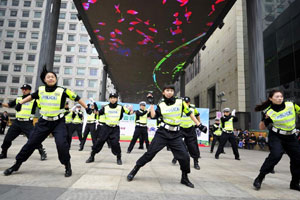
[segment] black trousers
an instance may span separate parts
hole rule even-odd
[[[1,125],[0,134],[4,134],[7,123],[1,123]]]
[[[96,142],[92,145],[94,146],[97,142],[98,139],[99,141],[102,131],[104,130],[103,125],[104,127],[104,124],[100,125],[99,123],[97,126],[96,133],[97,137]],[[106,142],[109,148],[111,147],[111,145],[110,140],[107,140]]]
[[[31,131],[33,131],[34,125],[33,127],[32,121],[21,121],[15,120],[11,127],[9,129],[3,141],[3,142],[2,146],[1,144],[2,152],[7,153],[8,150],[12,144],[12,141],[16,139],[21,133],[24,133],[27,138],[31,137],[30,136]],[[43,148],[42,144],[41,144],[36,148],[38,149]]]
[[[237,145],[235,137],[236,136],[232,133],[234,132],[230,133],[222,132],[221,138],[221,142],[220,142],[216,153],[215,156],[218,156],[223,152],[224,148],[225,145],[228,140],[231,144],[233,152],[235,156],[235,158],[239,158],[239,154]]]
[[[83,125],[82,124],[78,124],[72,123],[72,125],[70,127],[70,132],[67,133],[69,134],[68,137],[69,139],[71,136],[71,140],[72,140],[72,136],[75,131],[76,131],[81,145],[83,139],[82,138],[82,129]]]
[[[94,146],[93,144],[92,151],[94,153],[98,153],[102,150],[103,146],[107,140],[109,140],[111,145],[111,149],[112,153],[118,157],[121,157],[121,153],[120,142],[119,143],[120,137],[120,127],[118,126],[114,127],[110,127],[110,126],[105,125],[101,127],[101,133],[99,138],[96,142]]]
[[[137,139],[142,138],[142,142],[140,139],[139,143],[140,141],[140,146],[142,145],[143,147],[143,143],[145,140],[147,150],[149,146],[148,133],[148,128],[146,127],[136,125],[135,128],[135,130],[129,146],[127,150],[131,152],[134,147],[135,143],[136,143]]]
[[[274,168],[276,164],[280,161],[285,151],[290,158],[290,169],[292,177],[292,179],[296,180],[300,180],[300,146],[295,135],[283,135],[276,133],[271,130],[269,130],[269,137],[268,135],[269,140],[268,142],[270,149],[270,153],[266,159],[261,167],[260,172],[263,174],[267,174],[271,172]]]
[[[83,148],[85,144],[88,134],[91,133],[92,141],[93,146],[95,144],[97,139],[96,124],[94,123],[87,123],[85,127],[81,144],[81,148]]]
[[[71,130],[74,128],[72,126],[74,125],[71,123],[66,123],[65,126],[66,124],[67,136],[67,141],[70,147],[71,147],[72,137],[73,133],[72,135]]]
[[[65,124],[65,118],[62,118],[58,120],[54,121],[48,121],[41,118],[40,118],[36,124],[27,142],[22,148],[16,157],[17,162],[25,162],[31,155],[36,148],[47,138],[50,133],[52,133],[55,139],[55,141],[58,153],[58,157],[61,163],[65,165],[66,164],[70,161],[69,146],[68,142],[67,141],[67,132]]]
[[[220,146],[221,141],[221,134],[220,136],[214,135],[213,136],[213,140],[211,146],[211,152],[213,152],[214,148],[215,145],[218,140]],[[224,152],[224,148],[223,151],[221,152]]]
[[[180,167],[181,170],[186,173],[190,173],[190,158],[185,145],[182,139],[182,134],[178,131],[169,131],[161,127],[156,131],[156,133],[146,153],[144,153],[142,157],[141,157],[137,160],[136,165],[141,167],[152,160],[158,152],[164,148],[165,146],[169,146],[175,158],[179,161]]]
[[[187,147],[189,153],[192,158],[197,159],[200,157],[200,149],[199,151],[197,136],[195,131],[195,127],[193,126],[189,128],[181,128],[181,130],[180,130],[185,143]]]

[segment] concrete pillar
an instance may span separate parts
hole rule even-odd
[[[251,123],[250,128],[254,129],[258,129],[259,123],[261,119],[261,114],[258,112],[254,112],[255,105],[259,104],[266,99],[265,73],[264,60],[263,35],[263,28],[262,19],[263,21],[262,12],[262,4],[261,0],[247,0],[247,23],[248,27],[249,61],[249,69],[250,91],[250,95],[251,101],[250,99],[251,119]]]
[[[182,71],[180,75],[180,96],[183,97],[185,96],[185,84],[186,86],[185,81],[185,71]]]
[[[107,77],[107,66],[103,66],[102,79],[102,86],[100,99],[101,101],[105,101],[106,99],[105,100],[106,93]]]

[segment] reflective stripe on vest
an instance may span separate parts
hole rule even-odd
[[[175,103],[172,105],[167,106],[165,102],[161,102],[159,105],[161,112],[163,120],[166,123],[173,126],[176,126],[180,124],[183,110],[182,109],[183,103],[182,99],[176,99]]]
[[[117,107],[115,108],[110,108],[109,106],[105,106],[104,110],[105,116],[105,123],[108,125],[118,125],[120,120],[121,113],[122,107],[121,105],[117,105]]]
[[[232,116],[229,120],[224,123],[224,128],[222,128],[226,131],[233,131],[234,130],[233,125],[233,118]]]
[[[41,109],[40,110],[40,114],[44,116],[50,117],[54,117],[65,112],[65,109],[61,109],[61,101],[64,90],[63,88],[58,87],[52,92],[48,92],[45,90],[45,86],[40,86],[38,90],[39,90],[39,97]]]
[[[213,125],[216,129],[214,132],[215,135],[220,136],[221,136],[222,132],[220,125],[221,124],[215,124]]]
[[[78,114],[82,114],[81,115],[84,113],[80,112],[76,114],[73,120],[73,123],[82,123],[82,118],[81,120]]]
[[[103,123],[104,125],[105,121],[105,115],[98,115],[98,119],[99,123]]]
[[[295,129],[296,125],[296,115],[294,105],[292,102],[285,102],[285,109],[284,109],[281,111],[277,112],[272,109],[268,110],[266,114],[271,118],[273,122],[273,126],[278,129],[280,129],[286,131],[291,131]]]
[[[189,128],[195,125],[194,121],[192,120],[190,116],[188,116],[184,113],[183,112],[181,120],[180,127],[185,128]],[[190,111],[192,111],[192,114],[195,114],[195,108],[191,107],[190,106]]]
[[[35,100],[32,100],[32,101],[22,104],[21,110],[18,112],[16,112],[16,118],[22,118],[26,119],[33,118],[34,114],[33,116],[32,111],[33,105]],[[16,102],[17,105],[22,99],[22,97],[17,97]]]
[[[139,120],[136,120],[137,123],[146,124],[147,124],[148,112],[146,113],[142,116],[139,116]]]
[[[87,116],[87,120],[89,123],[94,122],[96,121],[95,117],[95,113],[91,113],[93,114],[88,114]]]
[[[66,115],[65,116],[65,123],[71,123],[72,121],[72,114],[74,113],[70,112]]]

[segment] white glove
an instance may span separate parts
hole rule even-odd
[[[71,110],[74,112],[75,112],[76,106],[73,106]]]
[[[89,99],[92,103],[96,102],[92,99],[94,98],[89,98]]]
[[[236,111],[237,110],[233,109],[231,115],[234,116],[235,116]]]

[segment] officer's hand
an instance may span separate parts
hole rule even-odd
[[[89,108],[86,108],[86,110],[87,114],[92,114],[92,112],[93,112],[91,108],[87,107]]]
[[[205,133],[207,132],[207,127],[201,124],[199,125],[198,126],[199,130]]]
[[[15,107],[15,109],[17,112],[21,111],[22,104],[18,103]]]

